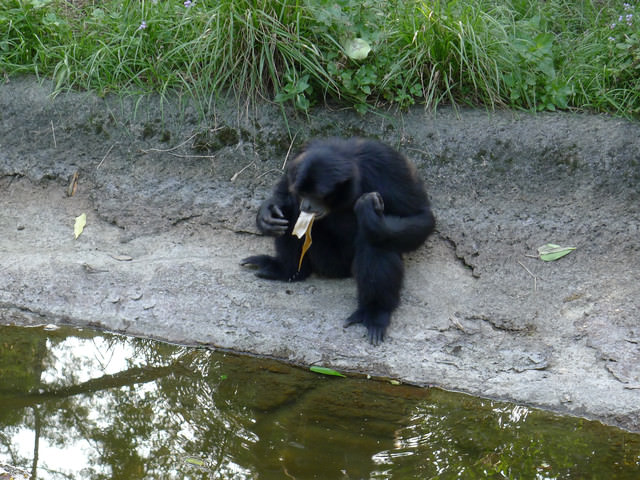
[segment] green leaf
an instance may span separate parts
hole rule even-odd
[[[554,244],[549,243],[542,246],[538,248],[539,257],[544,261],[554,261],[572,252],[577,247],[567,247],[561,246]]]
[[[341,373],[329,368],[316,366],[310,366],[310,371],[321,374],[326,375],[344,377],[346,376]]]
[[[345,54],[350,58],[354,60],[362,60],[366,58],[371,50],[369,43],[365,40],[361,38],[354,38],[346,42],[344,46]]]
[[[368,105],[365,103],[359,103],[354,105],[354,109],[360,114],[363,115],[367,113],[369,109]]]
[[[194,465],[202,467],[206,465],[205,461],[199,458],[195,457],[186,457],[184,462]]]
[[[300,94],[296,96],[295,104],[298,109],[307,112],[310,106],[310,103],[306,96],[302,94]]]
[[[92,12],[91,15],[94,19],[99,20],[103,20],[105,17],[105,11],[99,8],[95,8]]]

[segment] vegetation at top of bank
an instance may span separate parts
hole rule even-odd
[[[218,95],[234,94],[241,102],[262,98],[308,110],[311,105],[329,101],[352,106],[363,113],[367,108],[423,104],[431,109],[443,103],[538,110],[575,109],[610,112],[627,116],[640,115],[640,6],[635,2],[599,0],[505,0],[185,0],[0,0],[0,71],[7,75],[33,73],[53,80],[56,91],[72,88],[109,92],[161,93],[176,92],[192,96],[205,113]]]

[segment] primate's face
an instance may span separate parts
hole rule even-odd
[[[332,180],[329,178],[327,170],[322,168],[322,164],[308,154],[303,154],[297,159],[289,172],[289,190],[299,201],[299,207],[301,211],[314,214],[316,219],[321,218],[329,213],[331,209],[329,199],[333,189]]]
[[[314,214],[315,218],[319,219],[323,217],[329,213],[329,208],[325,203],[323,199],[315,196],[302,196],[300,203],[300,211]]]
[[[324,148],[311,148],[297,157],[291,162],[288,173],[289,190],[300,202],[300,210],[305,212],[314,213],[316,220],[338,210],[352,209],[356,199],[357,175],[355,164],[349,160],[336,155],[332,152]]]

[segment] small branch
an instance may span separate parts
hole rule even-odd
[[[292,148],[298,133],[299,132],[296,132],[293,137],[290,143],[289,148],[286,155],[283,163],[282,167],[283,171],[285,167],[287,162]]]
[[[232,182],[234,182],[240,174],[246,170],[248,168],[254,165],[256,163],[252,161],[240,170],[233,175],[230,180]]]
[[[100,168],[103,163],[113,148],[114,148],[115,144],[112,144],[106,153],[103,157],[101,161],[96,168],[96,170]]]
[[[54,144],[54,148],[57,148],[57,144],[55,132],[55,128],[52,119],[51,121],[51,127],[53,139]]]
[[[534,281],[534,291],[537,291],[537,276],[532,273],[522,262],[518,261],[518,264],[524,268],[526,272],[530,274],[533,277]]]
[[[167,149],[163,149],[151,148],[147,150],[140,150],[144,153],[156,152],[161,153],[169,153],[182,147],[198,135],[201,132],[196,132],[181,143],[171,148]],[[197,156],[179,155],[175,154],[173,155],[182,158],[213,158],[213,156]],[[215,132],[222,129],[222,126],[217,128],[211,129],[211,132]]]
[[[159,149],[153,148],[146,150],[140,150],[144,153],[154,152],[165,153],[171,152],[180,148],[186,144],[199,134],[198,133],[194,133],[194,134],[181,143],[169,149]]]
[[[277,169],[271,169],[261,174],[257,177],[259,179],[269,174],[274,172],[278,174],[282,174],[282,171]]]
[[[215,155],[195,155],[177,154],[169,152],[165,152],[172,156],[179,158],[201,158],[216,159]]]

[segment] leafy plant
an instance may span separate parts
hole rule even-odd
[[[60,17],[52,7],[52,0],[3,0],[0,10],[0,69],[19,72],[44,70],[45,72],[52,67],[52,57],[48,54],[48,50],[59,50],[72,41],[71,30],[66,20]]]
[[[173,1],[135,0],[105,0],[98,2],[71,2],[64,0],[0,0],[0,71],[7,74],[32,72],[53,79],[56,90],[79,88],[94,90],[102,94],[112,91],[139,93],[176,91],[193,97],[205,115],[219,95],[235,95],[240,103],[265,97],[307,112],[312,105],[331,98],[365,113],[372,107],[393,105],[403,108],[418,102],[432,109],[444,102],[544,110],[578,108],[640,115],[640,32],[635,3],[593,0],[584,1],[484,0],[208,0]]]
[[[628,3],[623,3],[622,11],[612,12],[613,20],[609,25],[610,33],[608,37],[609,47],[609,54],[612,59],[609,64],[609,71],[613,85],[624,93],[628,92],[632,94],[621,100],[626,103],[630,100],[635,104],[640,96],[640,19],[637,14],[635,5]],[[636,105],[631,108],[634,113],[640,113],[640,106]],[[622,109],[627,109],[623,105]]]
[[[280,91],[275,95],[275,101],[281,103],[293,101],[296,108],[307,112],[311,104],[309,97],[312,93],[313,89],[309,83],[309,74],[306,74],[299,78],[294,78],[290,73],[286,73],[286,82]]]
[[[536,16],[518,24],[512,41],[514,58],[513,67],[503,78],[508,91],[510,100],[515,103],[523,103],[526,107],[541,110],[554,110],[558,108],[567,108],[572,90],[570,86],[557,75],[554,63],[554,35],[548,32],[541,31],[540,17]]]

